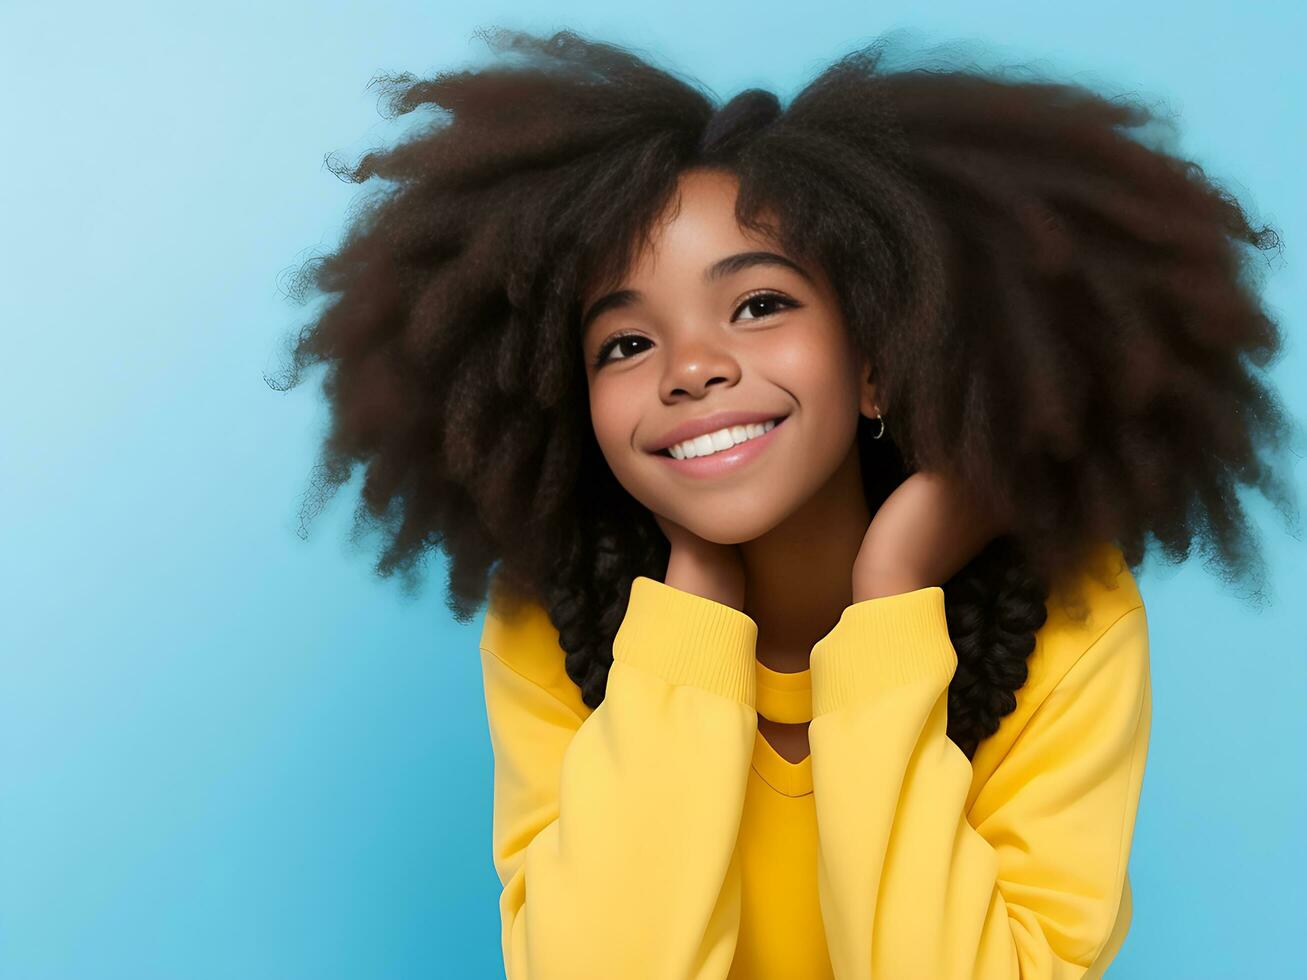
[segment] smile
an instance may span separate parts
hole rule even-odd
[[[699,477],[719,476],[737,470],[762,455],[775,440],[776,435],[788,415],[761,425],[766,430],[728,448],[709,452],[693,457],[674,458],[669,447],[653,454],[661,459],[665,465],[687,475]],[[700,443],[707,449],[709,445]]]

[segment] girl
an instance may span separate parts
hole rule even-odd
[[[1258,569],[1235,483],[1290,500],[1262,452],[1282,448],[1290,427],[1276,394],[1258,376],[1281,342],[1250,284],[1241,245],[1276,246],[1197,166],[1128,137],[1148,113],[1074,87],[955,72],[881,71],[877,46],[841,58],[783,108],[774,94],[750,89],[716,109],[699,89],[622,49],[563,32],[544,39],[502,30],[489,39],[521,63],[387,82],[394,113],[435,105],[449,114],[343,172],[354,182],[378,175],[393,185],[370,200],[337,252],[302,269],[298,283],[336,297],[297,339],[294,370],[325,361],[332,420],[315,503],[367,465],[359,517],[390,532],[378,572],[412,574],[432,544],[448,553],[450,609],[464,623],[488,600],[480,646],[494,767],[493,860],[501,881],[502,952],[509,978],[1073,978],[1102,976],[1130,926],[1128,862],[1152,716],[1146,612],[1133,576],[1150,535],[1178,562],[1199,535],[1232,577]]]

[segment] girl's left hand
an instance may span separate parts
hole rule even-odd
[[[853,566],[853,601],[941,585],[1005,530],[996,518],[980,509],[967,495],[962,487],[941,474],[921,471],[911,475],[889,495],[873,517]]]

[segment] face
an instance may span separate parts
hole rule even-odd
[[[858,414],[875,417],[875,391],[866,379],[869,363],[849,338],[834,294],[822,271],[808,265],[792,266],[774,241],[744,231],[733,217],[737,178],[723,171],[699,169],[683,173],[676,198],[621,284],[582,295],[583,341],[592,423],[600,450],[617,479],[638,502],[707,540],[722,544],[740,544],[761,536],[809,501],[855,452]],[[755,444],[751,440],[728,450],[681,461],[653,451],[680,425],[730,410],[784,420]],[[714,269],[720,261],[746,253],[769,253],[769,261],[742,260]],[[735,436],[757,431],[748,425]]]

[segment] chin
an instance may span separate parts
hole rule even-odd
[[[692,519],[688,518],[682,525],[699,537],[708,542],[721,545],[737,545],[747,543],[761,537],[782,521],[784,514],[766,515],[742,515],[738,510],[728,515],[723,515],[719,520],[701,514]]]

